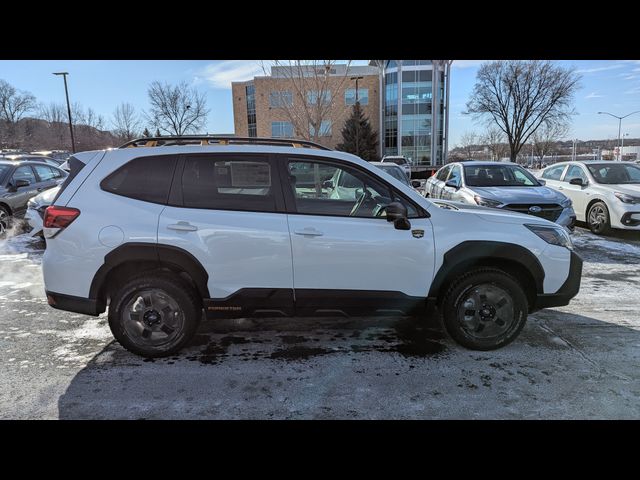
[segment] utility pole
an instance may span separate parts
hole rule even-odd
[[[365,77],[359,76],[355,76],[357,77],[352,77],[349,79],[354,80],[355,80],[355,85],[356,89],[355,94],[355,106],[356,104],[359,108],[359,98],[358,85],[358,81],[364,78]],[[356,156],[360,156],[359,147],[359,118],[356,123]]]
[[[75,143],[72,123],[71,112],[68,91],[67,82],[67,78],[68,72],[54,72],[53,74],[57,76],[62,75],[64,80],[65,91],[67,107],[68,111],[68,117],[70,133],[72,146],[72,153],[76,153],[75,147]]]
[[[621,121],[625,118],[636,113],[640,113],[640,110],[638,110],[628,114],[624,116],[619,116],[612,114],[608,112],[596,112],[599,114],[606,114],[618,119],[619,121],[618,142],[620,146],[620,149],[618,155],[618,161],[621,161],[622,157],[622,145],[623,141],[621,138]]]

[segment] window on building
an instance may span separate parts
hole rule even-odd
[[[293,97],[291,91],[271,91],[269,99],[270,103],[270,107],[276,108],[280,108],[293,105]]]
[[[291,122],[283,121],[278,121],[276,122],[272,122],[271,127],[272,132],[271,133],[272,138],[293,138],[294,136],[293,130],[293,126]]]
[[[248,133],[249,137],[257,137],[257,126],[255,98],[255,86],[252,84],[246,86],[247,111]]]
[[[345,105],[355,105],[356,101],[356,88],[345,89]],[[362,105],[368,105],[368,100],[369,90],[366,88],[358,88],[358,102]]]
[[[318,136],[323,137],[327,137],[332,135],[332,124],[331,120],[323,120],[321,123]],[[312,137],[316,136],[316,131],[313,125],[311,123],[309,126],[309,132]]]
[[[321,95],[321,103],[326,105],[330,104],[331,100],[331,91],[329,90],[322,91],[321,93],[315,90],[307,91],[307,103],[311,105],[318,104],[319,102],[319,98]]]

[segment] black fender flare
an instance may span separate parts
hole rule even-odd
[[[443,257],[443,263],[435,276],[429,291],[429,297],[437,297],[440,290],[450,274],[478,264],[490,265],[492,260],[500,260],[518,264],[529,272],[534,280],[537,293],[543,293],[543,284],[545,276],[545,271],[537,257],[528,249],[520,245],[510,243],[494,241],[464,241],[447,251]]]
[[[129,262],[147,262],[156,263],[158,268],[165,266],[173,267],[184,271],[192,278],[202,298],[209,298],[208,282],[209,276],[206,270],[202,265],[192,254],[181,248],[168,245],[149,243],[137,243],[131,242],[119,246],[107,254],[103,263],[94,276],[90,289],[90,298],[97,299],[110,272],[114,269]]]

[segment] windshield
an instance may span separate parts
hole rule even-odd
[[[409,186],[409,182],[407,177],[403,170],[395,166],[381,166],[381,167],[384,171],[403,183]]]
[[[534,187],[541,186],[531,174],[521,167],[514,165],[479,165],[477,166],[465,166],[464,168],[466,183],[467,186],[486,187],[493,186]]]
[[[384,159],[384,161],[392,163],[399,165],[403,165],[407,163],[407,161],[405,158],[401,157],[388,157]]]
[[[588,168],[597,183],[606,184],[640,184],[640,167],[629,164],[588,164]]]

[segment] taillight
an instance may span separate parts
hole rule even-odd
[[[60,207],[52,205],[44,211],[44,219],[43,224],[44,228],[57,229],[67,228],[80,214],[80,210],[76,208]],[[57,234],[59,230],[51,230],[48,232],[45,231],[45,236],[51,238]]]

